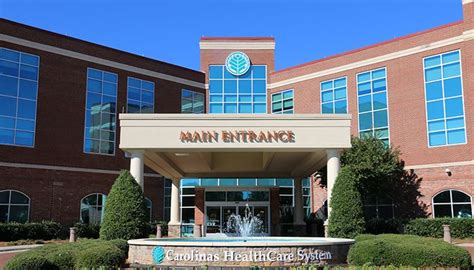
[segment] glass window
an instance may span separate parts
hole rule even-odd
[[[366,219],[390,219],[394,218],[394,204],[392,199],[388,197],[375,197],[373,196],[366,199],[364,203],[364,212]]]
[[[152,201],[147,197],[145,197],[145,200],[147,212],[146,211],[147,216],[147,220],[152,221],[153,216],[152,211]]]
[[[383,68],[378,69],[362,73],[357,75],[358,110],[359,130],[359,136],[374,136],[382,140],[387,146],[389,143],[389,133],[388,110],[387,85],[386,74],[386,69]]]
[[[82,223],[96,225],[102,223],[104,211],[106,199],[106,194],[95,193],[86,196],[81,200],[80,207],[80,219]]]
[[[127,82],[127,113],[154,113],[154,104],[155,86],[154,82],[139,79],[131,77],[128,77]],[[107,84],[110,88],[110,92],[113,93],[113,85]]]
[[[461,191],[451,189],[439,193],[433,197],[433,217],[438,218],[444,217],[455,218],[472,218],[472,201],[471,196]]]
[[[85,128],[84,153],[94,153],[99,154],[114,155],[115,151],[116,119],[117,81],[118,79],[117,74],[90,68],[87,68],[87,74],[88,78],[87,82],[85,120]],[[137,97],[141,95],[134,92],[134,87],[129,92],[129,96]],[[139,80],[132,79],[132,84],[140,82]]]
[[[321,113],[326,114],[347,114],[347,77],[337,79],[321,82],[320,86],[321,98]]]
[[[248,72],[240,76],[234,76],[227,71],[224,65],[209,65],[209,113],[222,113],[249,114],[266,113],[266,72],[266,65],[255,65],[251,66]],[[189,111],[190,102],[186,100],[186,103],[182,103]]]
[[[168,179],[164,178],[163,180],[164,186],[164,221],[169,221],[170,219],[171,198],[171,191],[172,181]]]
[[[0,222],[15,222],[24,223],[28,222],[29,218],[30,202],[30,198],[23,193],[13,190],[2,190],[0,193]]]
[[[39,61],[38,56],[25,53],[4,48],[0,48],[0,140],[0,144],[30,147],[34,147],[35,135],[38,85]]]
[[[294,112],[294,91],[292,90],[287,90],[275,93],[272,94],[272,98],[271,102],[272,106],[271,108],[272,114],[293,114]]]
[[[424,59],[425,78],[425,96],[427,120],[428,145],[432,147],[449,145],[462,144],[466,143],[466,132],[464,120],[464,111],[462,81],[461,74],[460,51],[455,51],[429,57]]]
[[[204,113],[204,94],[202,93],[197,92],[184,89],[182,90],[181,101],[181,112],[184,113],[192,113],[199,114]]]

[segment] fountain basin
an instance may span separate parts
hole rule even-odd
[[[338,265],[345,264],[350,246],[355,242],[351,239],[302,237],[252,237],[246,238],[236,237],[206,238],[175,238],[153,239],[141,239],[129,240],[129,261],[134,266],[182,266],[186,267],[207,266],[275,266],[281,267],[318,264],[319,265]]]

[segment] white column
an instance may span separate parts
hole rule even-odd
[[[296,177],[298,178],[294,178],[294,224],[297,225],[303,225],[305,224],[304,217],[303,196],[302,185],[302,178],[300,177]]]
[[[130,171],[131,174],[135,179],[140,186],[141,186],[142,190],[144,190],[144,177],[143,179],[144,173],[144,152],[142,151],[133,151],[132,153],[131,151]]]
[[[328,220],[330,215],[331,210],[330,206],[330,202],[332,194],[332,190],[340,169],[340,151],[336,149],[326,150],[327,156],[327,194],[328,216]]]
[[[180,200],[179,191],[180,183],[180,179],[172,179],[171,196],[171,201],[170,218],[169,225],[179,225],[180,223]]]

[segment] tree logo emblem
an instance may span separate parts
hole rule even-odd
[[[229,54],[226,60],[225,64],[227,71],[233,75],[238,76],[240,76],[244,74],[249,70],[251,65],[249,57],[244,53],[242,52],[231,52],[233,53]]]
[[[163,262],[165,255],[165,250],[160,246],[155,246],[152,251],[152,255],[154,263],[159,264]]]

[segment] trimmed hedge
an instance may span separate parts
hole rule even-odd
[[[144,196],[141,188],[129,171],[123,170],[113,185],[107,199],[104,212],[103,222],[100,229],[100,239],[108,240],[117,239],[128,239],[148,237],[149,225],[146,214],[146,205]]]
[[[450,225],[450,230],[452,238],[474,238],[474,219],[470,218],[421,218],[419,219],[411,220],[405,227],[404,233],[409,234],[428,237],[439,238],[443,238],[443,229],[442,225],[446,224]]]
[[[74,228],[75,226],[77,230],[76,233],[77,237],[83,238],[87,238],[98,239],[99,237],[100,228],[100,224],[88,224],[77,222],[79,223],[74,224]]]
[[[332,196],[330,202],[330,206],[332,209],[329,219],[329,234],[331,237],[352,238],[359,234],[364,232],[365,228],[365,223],[361,196],[357,188],[358,176],[353,173],[350,167],[343,167],[336,180],[333,189]]]
[[[62,225],[56,222],[46,221],[41,222],[23,223],[0,223],[0,241],[13,241],[30,239],[33,240],[43,240],[60,239],[64,239],[67,237],[68,233]]]
[[[59,244],[50,244],[21,253],[17,255],[8,262],[4,269],[6,270],[33,269],[74,269],[85,268],[89,269],[102,267],[111,268],[116,268],[121,266],[125,261],[128,251],[128,247],[125,240],[118,239],[113,241],[95,240],[84,240],[75,243]]]
[[[387,266],[391,265],[399,267],[403,266],[420,267],[455,267],[468,269],[471,264],[471,258],[469,253],[463,249],[440,240],[411,235],[404,235],[386,234],[377,236],[361,235],[356,238],[356,243],[350,248],[348,256],[348,262],[350,265],[361,266],[368,263],[377,266]]]

